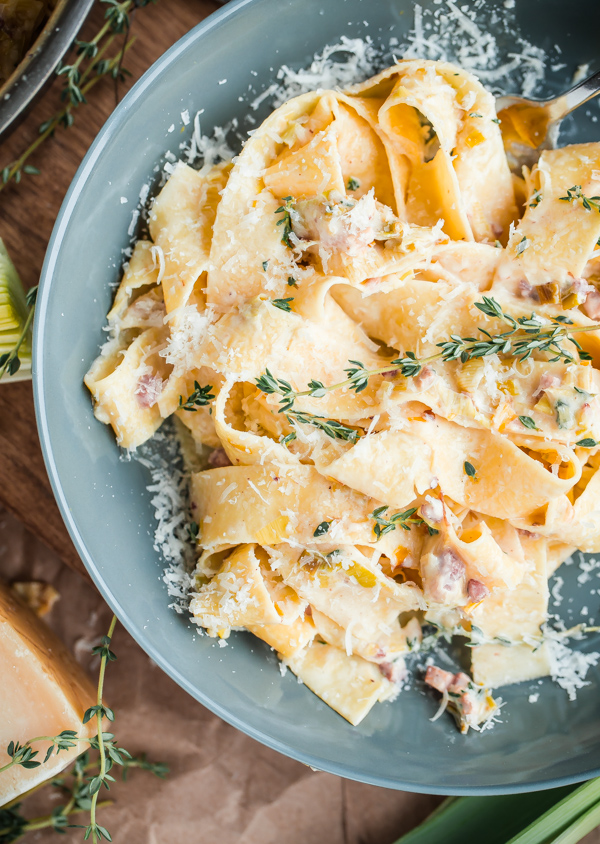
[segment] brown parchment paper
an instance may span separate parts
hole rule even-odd
[[[98,821],[110,830],[115,844],[389,844],[422,820],[442,798],[404,793],[364,785],[312,770],[265,747],[226,724],[185,693],[151,661],[122,627],[117,626],[113,643],[118,659],[107,667],[106,698],[117,714],[114,729],[120,744],[136,755],[145,751],[150,759],[168,764],[171,772],[165,781],[146,772],[133,770],[125,784],[118,780],[109,793],[116,803],[100,811]],[[44,580],[53,584],[62,596],[45,618],[95,680],[98,659],[90,656],[90,649],[108,629],[111,613],[93,586],[61,564],[60,560],[5,511],[0,511],[0,577],[5,580]],[[25,802],[22,809],[30,817],[49,813],[61,797],[49,786]],[[38,844],[82,842],[83,830],[71,829],[61,836],[51,830],[29,833],[25,841]],[[72,818],[77,823],[87,823],[86,815]]]

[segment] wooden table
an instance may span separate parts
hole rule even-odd
[[[61,203],[78,166],[91,143],[115,106],[115,91],[112,80],[105,79],[90,93],[90,102],[75,112],[75,123],[68,131],[60,130],[36,151],[30,162],[42,172],[37,176],[24,176],[20,184],[9,184],[0,194],[0,234],[27,288],[37,284],[50,235]],[[21,382],[0,387],[0,502],[60,556],[71,567],[83,573],[84,568],[67,532],[55,502],[44,466],[35,424],[31,382]],[[192,27],[220,6],[209,0],[160,0],[156,6],[152,4],[134,14],[132,31],[137,41],[126,57],[125,66],[132,74],[126,86],[121,85],[119,91],[121,96],[161,54]],[[28,117],[0,147],[0,170],[19,155],[37,137],[39,125],[56,111],[60,103],[59,92],[64,80],[57,79]],[[85,39],[92,37],[102,24],[103,9],[97,4],[81,35]],[[169,3],[169,13],[165,14],[165,4]]]

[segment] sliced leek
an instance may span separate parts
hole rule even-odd
[[[36,288],[31,289],[26,295],[16,270],[1,239],[0,240],[0,379],[5,378],[11,381],[26,379],[31,377],[31,326],[33,317]]]

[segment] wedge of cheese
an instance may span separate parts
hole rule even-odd
[[[0,807],[44,781],[55,776],[87,748],[86,739],[96,734],[96,720],[82,726],[82,717],[87,708],[95,704],[96,691],[89,679],[64,646],[39,618],[30,610],[5,586],[0,583],[0,769],[11,761],[6,749],[11,741],[22,744],[38,736],[56,736],[64,730],[74,730],[79,738],[74,747],[53,754],[47,762],[29,770],[17,764],[0,774]],[[34,761],[42,762],[50,743],[42,740],[32,746],[38,753]]]

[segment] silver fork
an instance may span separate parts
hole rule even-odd
[[[505,96],[497,98],[496,103],[497,112],[501,121],[514,123],[515,117],[531,143],[513,142],[510,146],[510,157],[515,159],[511,163],[512,169],[520,169],[522,165],[530,166],[536,162],[542,149],[552,149],[556,143],[560,122],[570,113],[600,93],[600,70],[566,92],[554,98],[538,100],[515,96]]]

